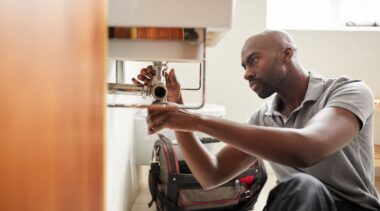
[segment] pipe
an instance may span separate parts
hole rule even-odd
[[[167,95],[167,91],[166,87],[162,78],[164,79],[164,77],[161,77],[166,67],[166,63],[162,62],[153,62],[153,68],[155,71],[155,73],[150,84],[146,85],[125,84],[125,78],[124,61],[120,60],[115,60],[116,68],[116,83],[108,83],[108,93],[111,94],[139,95],[143,97],[152,96],[154,100],[159,101],[165,101]]]

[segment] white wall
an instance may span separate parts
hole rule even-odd
[[[138,109],[114,108],[107,108],[106,111],[106,180],[106,211],[123,211],[130,210],[137,195],[139,188],[137,176],[137,170],[134,159],[135,147],[135,142],[133,139],[133,118]],[[141,97],[128,95],[107,95],[107,103],[122,103],[126,104],[141,103],[146,103]],[[130,83],[130,78],[135,77],[141,67],[147,65],[142,63],[128,63],[125,64],[126,83]],[[108,65],[108,73],[107,77],[109,82],[115,82],[115,65],[113,61],[110,61]]]
[[[133,158],[133,152],[134,146],[132,130],[133,129],[132,120],[135,110],[129,109],[107,108],[107,113],[106,131],[107,135],[106,142],[106,210],[113,211],[118,211],[129,210],[131,207],[138,190],[137,176]],[[132,101],[123,96],[113,97],[108,96],[108,102],[118,101],[118,102],[122,101],[128,103],[132,103]]]
[[[380,86],[378,82],[380,75],[380,32],[370,32],[358,31],[354,32],[344,31],[289,31],[293,36],[297,42],[299,50],[299,54],[302,61],[306,68],[314,70],[328,77],[337,77],[344,74],[356,79],[360,79],[366,82],[372,89],[375,95],[380,96]]]

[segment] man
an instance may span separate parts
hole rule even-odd
[[[173,129],[184,157],[194,175],[205,189],[210,189],[224,183],[246,169],[258,158],[270,161],[280,183],[270,192],[265,210],[288,211],[304,210],[308,211],[315,210],[380,210],[380,205],[374,185],[373,144],[372,139],[374,104],[373,96],[370,90],[363,82],[343,77],[336,79],[326,79],[313,72],[307,72],[298,59],[296,44],[288,33],[281,31],[266,31],[251,37],[245,42],[241,53],[242,65],[245,70],[244,78],[249,82],[249,86],[262,99],[277,93],[272,103],[264,103],[251,117],[248,124],[242,124],[216,117],[196,115],[183,110],[167,111],[157,111],[151,110],[147,120],[150,133],[155,133],[164,128]],[[226,143],[225,147],[216,155],[210,154],[193,133],[195,131],[206,133]],[[183,104],[180,92],[180,86],[175,77],[174,69],[167,75],[168,101]],[[149,82],[153,69],[149,67],[142,70],[138,78],[143,82]],[[134,84],[142,83],[133,78]]]

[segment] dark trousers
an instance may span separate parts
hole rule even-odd
[[[349,202],[338,201],[334,201],[333,197],[323,183],[311,176],[306,174],[298,173],[279,183],[275,188],[271,190],[267,200],[267,204],[263,211],[353,211],[366,210],[361,208],[354,204],[350,204]]]

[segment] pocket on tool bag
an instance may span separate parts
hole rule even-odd
[[[215,208],[232,206],[238,204],[242,193],[245,192],[245,185],[239,184],[237,182],[237,186],[222,186],[214,188],[209,190],[205,190],[201,188],[193,189],[180,189],[179,191],[178,200],[179,206],[186,210],[210,209]]]

